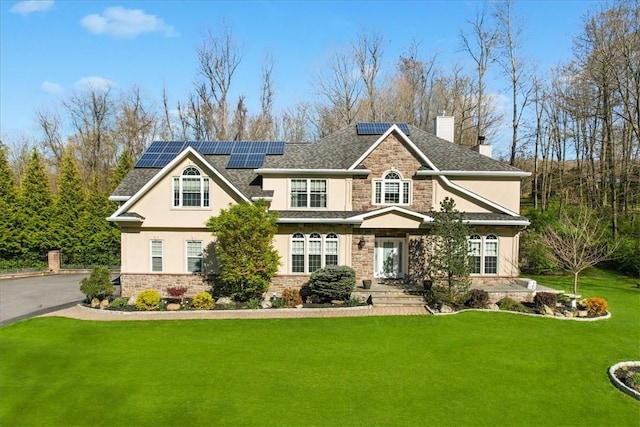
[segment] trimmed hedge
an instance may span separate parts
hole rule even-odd
[[[355,287],[355,270],[347,266],[339,266],[331,265],[316,271],[311,275],[308,286],[311,297],[317,299],[319,303],[330,302],[333,300],[339,300],[348,301],[352,292]]]

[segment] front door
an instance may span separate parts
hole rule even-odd
[[[404,244],[405,240],[400,238],[376,238],[375,242],[374,263],[374,276],[377,278],[402,278],[404,275]]]

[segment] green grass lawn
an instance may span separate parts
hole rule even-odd
[[[260,320],[221,320],[92,322],[57,318],[34,318],[0,328],[0,425],[93,426],[134,426],[251,425],[263,426],[444,425],[523,426],[527,425],[640,426],[640,402],[614,389],[607,376],[607,369],[616,362],[640,359],[640,291],[634,287],[636,280],[593,269],[580,280],[583,296],[603,296],[609,301],[612,319],[595,322],[577,322],[490,312],[468,312],[450,316],[433,316]],[[570,289],[572,279],[568,277],[535,277],[547,286]]]

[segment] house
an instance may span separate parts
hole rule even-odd
[[[270,292],[279,292],[283,287],[300,287],[314,270],[330,264],[349,265],[355,269],[358,279],[403,279],[409,267],[408,246],[412,239],[429,234],[433,211],[437,211],[443,198],[451,197],[475,231],[468,241],[474,257],[472,280],[477,284],[492,285],[518,278],[519,232],[530,223],[519,214],[521,180],[530,174],[490,158],[490,145],[482,144],[473,150],[453,143],[453,117],[437,117],[435,135],[404,123],[360,123],[351,125],[314,143],[288,143],[269,141],[153,142],[110,197],[120,205],[108,220],[120,225],[122,251],[121,280],[123,296],[131,296],[143,289],[154,288],[164,292],[168,286],[186,285],[191,293],[210,288],[202,280],[214,264],[207,249],[215,239],[205,226],[208,219],[231,204],[266,199],[270,210],[279,212],[278,230],[273,243],[282,257],[278,274],[272,281]]]

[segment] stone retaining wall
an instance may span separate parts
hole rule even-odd
[[[159,291],[162,297],[169,297],[167,290],[168,287],[179,287],[186,286],[188,290],[185,296],[190,297],[202,291],[208,291],[212,288],[204,282],[203,276],[192,274],[137,274],[125,273],[120,275],[121,287],[121,296],[126,298],[137,295],[140,292],[147,289],[153,289]]]

